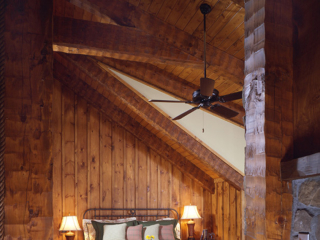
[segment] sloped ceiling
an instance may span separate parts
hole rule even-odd
[[[53,34],[54,44],[54,77],[69,87],[125,127],[140,139],[159,152],[212,192],[212,181],[217,178],[225,179],[238,189],[242,188],[243,176],[206,146],[178,126],[167,116],[156,109],[138,94],[105,70],[98,64],[101,62],[154,86],[180,99],[191,100],[193,91],[199,88],[199,80],[203,75],[203,66],[202,15],[199,11],[199,5],[204,1],[161,1],[89,0],[56,0],[54,4],[54,30]],[[230,1],[215,1],[207,2],[214,8],[208,16],[207,61],[207,76],[217,81],[215,87],[223,95],[242,90],[243,80],[243,60],[244,56],[243,43],[243,23],[244,11],[243,6]],[[229,120],[239,126],[243,125],[242,118],[244,114],[241,99],[232,102],[224,103],[225,106],[238,112],[237,116]]]
[[[244,152],[245,146],[244,129],[228,121],[226,121],[214,115],[204,111],[200,108],[199,110],[195,111],[181,119],[174,121],[176,125],[184,129],[188,133],[206,146],[217,155],[236,169],[242,174],[244,175],[244,161],[245,157]],[[130,87],[144,98],[147,100],[151,99],[178,100],[159,90],[147,85],[142,81],[136,80],[131,77],[109,67],[101,63],[98,64],[112,74],[118,79]],[[188,110],[191,108],[190,104],[178,103],[160,103],[154,102],[155,107],[171,118]]]

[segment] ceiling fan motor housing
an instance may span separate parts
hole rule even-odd
[[[213,79],[207,78],[200,78],[200,91],[201,95],[206,96],[208,97],[212,95],[214,88],[215,81]]]

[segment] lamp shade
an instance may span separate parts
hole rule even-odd
[[[201,218],[201,217],[198,212],[197,207],[198,206],[192,205],[187,205],[189,206],[184,206],[184,211],[181,219],[197,219]]]
[[[64,216],[62,220],[62,222],[59,231],[81,231],[81,229],[80,227],[76,216]]]

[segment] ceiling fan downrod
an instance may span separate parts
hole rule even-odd
[[[204,3],[200,5],[200,10],[203,15],[204,15],[204,54],[203,52],[204,60],[204,77],[202,78],[200,78],[200,92],[202,96],[210,97],[211,96],[214,89],[214,80],[206,77],[206,14],[210,13],[211,9],[210,5],[206,4],[208,3]]]
[[[211,8],[209,4],[204,3],[200,5],[200,10],[201,12],[204,16],[204,78],[206,78],[206,14],[210,13],[211,12]]]
[[[167,102],[167,103],[171,102],[180,103],[196,104],[198,105],[188,110],[173,118],[172,120],[178,120],[188,115],[196,110],[200,108],[205,108],[214,113],[228,119],[235,116],[239,113],[232,110],[216,102],[220,102],[222,103],[239,99],[241,99],[242,95],[241,92],[229,94],[223,96],[219,96],[219,90],[214,89],[215,81],[212,79],[206,77],[206,14],[210,13],[211,9],[210,5],[204,3],[200,5],[200,10],[204,17],[204,77],[200,79],[200,89],[193,92],[192,97],[192,101],[170,100],[160,100],[150,99],[149,102]]]

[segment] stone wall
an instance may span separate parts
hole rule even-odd
[[[293,202],[293,212],[291,232],[291,239],[298,240],[298,232],[310,232],[309,239],[312,240],[320,240],[320,176],[311,178],[295,180],[292,182],[293,194],[294,199]]]

